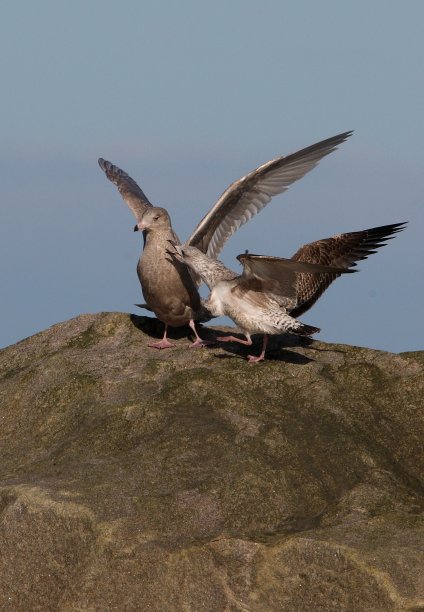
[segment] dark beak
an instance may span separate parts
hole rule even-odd
[[[183,258],[184,253],[182,248],[181,245],[177,245],[173,240],[168,239],[168,241],[172,246],[174,250],[172,252],[168,250],[167,251],[167,252],[180,262],[184,262],[184,256]]]
[[[169,239],[166,241],[169,242],[171,246],[172,244],[173,250],[167,249],[166,248],[166,253],[172,257],[173,259],[176,255],[175,248],[175,242]]]
[[[139,230],[137,223],[134,227],[134,232],[139,231]]]

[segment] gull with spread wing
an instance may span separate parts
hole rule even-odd
[[[220,341],[233,341],[248,345],[252,344],[251,333],[264,333],[262,350],[259,356],[248,355],[250,363],[264,360],[269,335],[287,333],[309,336],[320,330],[299,322],[295,318],[309,309],[335,279],[344,273],[355,272],[356,262],[367,258],[406,226],[403,222],[339,235],[304,245],[289,259],[245,253],[236,257],[243,265],[243,273],[239,275],[225,267],[220,261],[211,258],[193,246],[172,244],[169,253],[177,260],[184,263],[207,284],[211,292],[204,304],[214,316],[230,316],[246,337],[246,341],[231,335],[216,338]]]
[[[141,230],[144,236],[144,249],[138,262],[137,271],[147,308],[153,311],[157,318],[165,324],[164,336],[161,341],[148,345],[160,349],[174,346],[167,338],[167,326],[177,327],[189,324],[197,339],[190,347],[204,346],[196,330],[195,320],[207,318],[207,313],[202,305],[198,290],[198,282],[183,263],[168,255],[169,240],[178,245],[180,242],[172,227],[170,217],[166,209],[152,205],[137,183],[126,172],[100,157],[99,164],[109,180],[116,185],[122,197],[133,213],[137,221],[134,231]],[[229,237],[242,225],[263,209],[273,196],[281,193],[315,167],[322,158],[330,153],[350,136],[352,132],[346,132],[317,143],[290,155],[277,158],[267,162],[230,185],[212,208],[203,218],[185,244],[196,248],[211,258],[216,259]]]

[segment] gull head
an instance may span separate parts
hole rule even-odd
[[[140,221],[134,226],[134,231],[147,231],[145,232],[155,231],[163,229],[168,229],[171,227],[171,223],[169,215],[165,208],[158,207],[149,207],[142,216]]]
[[[179,245],[173,242],[174,241],[169,241],[175,250],[173,253],[174,256],[177,260],[182,262],[191,267],[195,272],[199,272],[203,267],[208,265],[210,258],[198,249],[198,248],[190,246],[184,245]]]
[[[185,264],[211,289],[218,283],[222,281],[234,279],[237,275],[229,269],[225,267],[223,263],[210,257],[195,247],[184,245],[179,245],[171,241],[169,241],[173,248],[169,252],[176,260]]]

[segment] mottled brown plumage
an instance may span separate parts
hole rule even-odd
[[[251,333],[264,333],[262,353],[258,356],[248,355],[249,362],[264,361],[268,335],[286,333],[310,336],[320,330],[298,321],[290,315],[290,310],[297,304],[296,284],[297,274],[306,272],[311,275],[326,273],[352,273],[349,269],[331,268],[321,265],[268,256],[248,254],[239,255],[238,259],[243,264],[243,271],[240,276],[226,268],[223,263],[208,256],[195,247],[183,245],[174,245],[173,257],[178,261],[182,261],[203,279],[211,291],[206,303],[207,307],[214,316],[229,316],[243,332],[245,340],[232,336],[225,336],[216,338],[223,342],[233,341],[248,345],[252,344]]]
[[[192,323],[192,328],[196,336],[195,346],[202,344],[193,322],[198,316],[201,311],[201,303],[199,293],[188,269],[183,263],[176,261],[166,253],[170,247],[170,242],[178,242],[178,238],[172,228],[169,216],[165,209],[158,207],[149,207],[142,216],[140,221],[134,229],[141,230],[145,233],[145,242],[144,249],[137,266],[137,272],[146,302],[151,307],[158,319],[164,322],[166,326],[177,327]],[[164,336],[161,342],[149,345],[155,348],[167,348],[172,345],[166,338],[166,328]]]
[[[233,336],[219,337],[221,341],[233,341],[251,345],[251,333],[264,333],[263,349],[259,356],[249,356],[250,363],[264,360],[269,335],[285,332],[303,335],[311,335],[319,330],[296,320],[299,315],[309,310],[331,283],[342,274],[355,272],[356,262],[367,258],[405,227],[405,223],[397,223],[355,232],[346,233],[304,245],[291,259],[245,253],[236,257],[243,264],[243,273],[238,275],[227,268],[219,261],[209,257],[198,249],[187,245],[175,245],[175,259],[186,263],[207,285],[211,292],[205,304],[214,316],[227,315],[243,330],[246,340]]]
[[[355,267],[357,262],[365,259],[379,248],[385,245],[387,240],[393,239],[394,235],[405,228],[406,223],[397,223],[371,228],[366,230],[341,234],[304,245],[292,256],[292,260],[324,265],[332,267],[349,268]],[[340,275],[340,273],[317,275],[299,274],[296,282],[297,300],[297,305],[291,312],[291,316],[298,317],[310,309],[329,286]]]

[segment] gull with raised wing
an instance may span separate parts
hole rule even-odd
[[[356,261],[365,259],[405,227],[403,222],[339,235],[305,245],[290,259],[250,254],[246,253],[236,257],[243,265],[243,273],[239,275],[227,268],[219,261],[209,257],[198,249],[188,245],[171,244],[169,252],[176,260],[184,263],[207,284],[211,292],[204,304],[214,316],[229,316],[243,332],[245,340],[230,335],[216,338],[224,342],[232,341],[252,345],[251,333],[264,333],[262,350],[259,356],[248,355],[249,363],[264,360],[269,335],[287,333],[309,336],[320,330],[299,322],[295,318],[309,309],[335,279],[344,273],[355,272]]]
[[[190,347],[204,346],[196,330],[195,320],[208,318],[198,292],[198,279],[193,277],[184,264],[168,255],[169,240],[178,245],[180,242],[172,227],[170,217],[166,209],[153,206],[136,182],[126,172],[100,157],[99,164],[109,180],[113,182],[136,218],[135,230],[143,231],[144,238],[144,249],[138,262],[137,271],[147,306],[165,326],[164,335],[161,341],[148,345],[154,348],[162,349],[174,346],[167,338],[167,326],[177,327],[189,324],[197,339]],[[324,140],[292,154],[269,161],[230,185],[212,208],[203,218],[185,244],[196,248],[215,260],[228,238],[242,225],[263,209],[273,196],[281,193],[315,167],[322,158],[330,153],[350,136],[352,132],[346,132]]]

